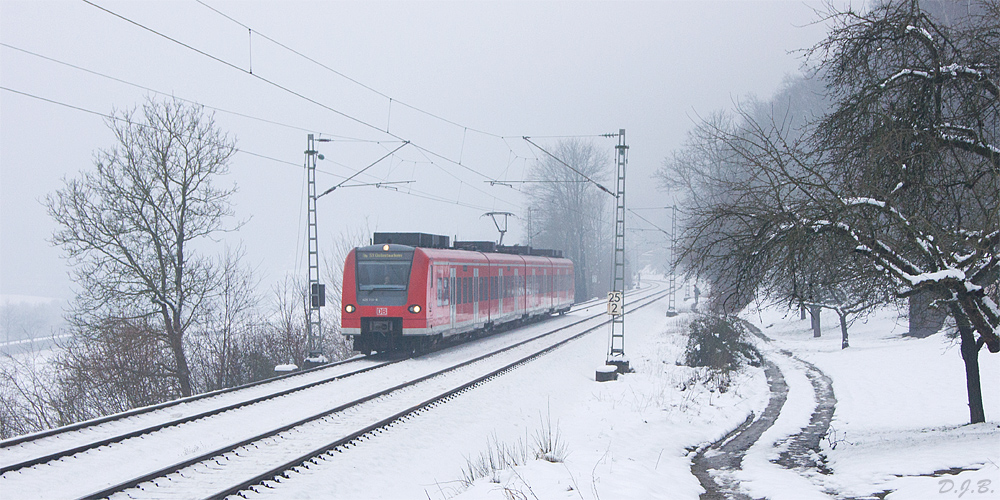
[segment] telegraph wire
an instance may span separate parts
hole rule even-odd
[[[0,86],[0,90],[3,90],[46,102],[91,114],[118,121],[124,121],[127,123],[132,124],[131,122],[122,118],[106,114],[80,107],[66,103],[61,102],[39,96],[25,92],[9,88],[4,86]],[[153,127],[147,125],[135,124],[136,125],[152,128],[155,130],[160,130]]]

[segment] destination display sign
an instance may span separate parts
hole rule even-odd
[[[412,254],[408,252],[407,253],[399,252],[386,252],[359,252],[359,259],[407,259],[411,258]]]

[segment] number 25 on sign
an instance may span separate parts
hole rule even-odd
[[[622,315],[623,313],[623,292],[619,291],[613,291],[608,293],[608,314],[613,316]]]

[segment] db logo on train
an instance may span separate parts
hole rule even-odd
[[[376,315],[379,316],[387,316],[388,314],[388,308],[384,307],[377,307],[376,310]]]

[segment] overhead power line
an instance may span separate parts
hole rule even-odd
[[[178,40],[99,5],[89,0],[82,1],[111,15],[167,40],[182,46],[231,68],[258,79],[274,87],[359,124],[392,137],[408,143],[419,150],[461,167],[487,179],[490,177],[457,161],[407,140],[401,136],[383,129],[366,121],[343,112],[278,83],[254,73],[237,65]],[[513,205],[513,203],[498,198],[480,190],[484,195],[492,197],[496,200]]]
[[[356,172],[336,185],[328,189],[322,193],[316,196],[317,199],[335,190],[340,187],[344,186],[344,184],[367,170],[406,146],[409,142],[407,141],[398,147],[362,169]]]
[[[617,198],[617,195],[596,181],[592,179],[564,161],[535,143],[528,137],[524,135],[523,139],[555,160],[573,171],[595,185],[600,189],[612,196]]]
[[[0,46],[26,54],[61,65],[80,71],[114,81],[159,95],[171,97],[180,101],[200,106],[211,110],[296,130],[308,132],[315,132],[315,130],[274,120],[263,118],[205,104],[195,100],[179,97],[172,93],[165,92],[100,72],[34,52],[2,42],[0,42]],[[377,141],[326,133],[320,134],[335,138],[339,141],[379,143],[383,141]]]
[[[413,105],[387,94],[336,69],[274,38],[264,34],[241,21],[202,0],[195,0],[200,4],[232,22],[248,30],[251,34],[255,34],[296,55],[369,91],[388,100],[388,111],[391,120],[391,110],[394,103],[408,108],[454,126],[460,128],[465,132],[472,131],[484,135],[504,140],[518,137],[514,136],[504,136],[465,125]],[[456,161],[428,150],[426,151],[431,154],[486,178],[495,183],[496,180],[464,165],[461,158]],[[618,135],[614,134],[566,135],[539,136],[545,138],[573,138],[596,137],[614,137]],[[388,121],[384,132],[389,133]],[[416,148],[423,149],[419,145],[413,144]],[[507,144],[508,149],[513,153],[513,149]]]
[[[321,62],[309,56],[302,52],[256,30],[251,27],[201,0],[195,0],[200,4],[229,20],[272,43],[314,64],[388,100],[391,113],[391,105],[395,103],[454,126],[492,137],[501,138],[501,135],[464,125],[408,103],[385,93]]]
[[[640,215],[631,209],[626,209],[630,212],[635,216],[654,227],[655,229],[672,238],[672,232],[667,231],[645,218]]]
[[[82,0],[83,2],[131,24],[202,55],[231,68],[258,79],[272,86],[323,108],[358,124],[389,135],[401,140],[403,139],[359,118],[353,116],[324,104],[274,81],[263,77],[239,66],[167,35],[99,5],[87,0]]]
[[[114,121],[120,121],[130,125],[161,131],[165,130],[146,124],[136,123],[118,116],[108,114],[55,100],[3,86],[0,86],[1,90],[49,103]],[[488,210],[489,207],[464,203],[457,199],[453,200],[410,188],[406,191],[396,191],[406,195],[437,202],[460,206],[479,211]],[[302,164],[285,160],[239,148],[237,152],[302,169]],[[317,172],[344,179],[345,176],[317,168]],[[375,184],[382,184],[409,183],[414,181],[384,181]],[[350,168],[346,165],[338,163],[341,167]],[[344,187],[354,187],[354,185],[345,185]]]

